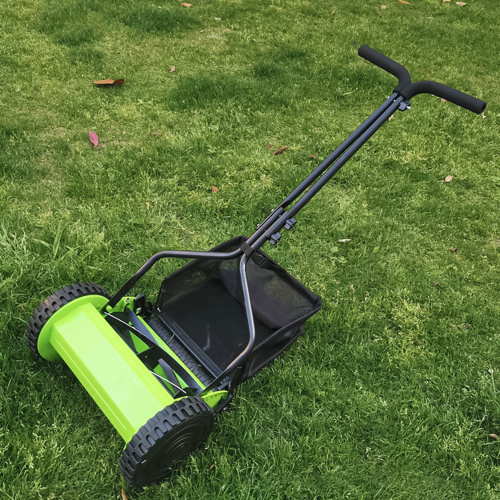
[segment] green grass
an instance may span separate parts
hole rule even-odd
[[[36,362],[24,343],[25,322],[44,297],[72,282],[95,281],[112,293],[151,255],[161,249],[206,249],[239,234],[248,234],[316,164],[333,150],[391,93],[395,79],[357,56],[357,48],[365,42],[408,67],[414,80],[435,79],[488,101],[484,119],[434,97],[421,96],[384,126],[298,217],[297,226],[270,254],[323,299],[324,309],[307,323],[304,336],[278,361],[239,388],[232,411],[220,416],[209,442],[161,484],[127,496],[131,499],[197,498],[278,499],[451,499],[500,498],[500,443],[487,435],[500,433],[498,381],[500,343],[499,112],[497,0],[470,0],[464,8],[437,0],[413,0],[409,5],[371,0],[220,1],[194,0],[191,8],[182,8],[179,1],[7,0],[0,16],[0,469],[0,499],[118,499],[123,485],[117,464],[124,443],[63,364]],[[136,289],[154,297],[162,277],[179,264],[164,263]],[[94,88],[92,80],[125,77],[123,88]],[[288,146],[286,153],[273,157],[265,145]],[[100,146],[94,150],[88,139],[89,129],[99,134]]]

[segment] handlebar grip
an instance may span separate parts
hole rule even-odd
[[[409,85],[400,91],[400,93],[406,100],[410,100],[414,96],[423,93],[429,93],[445,99],[475,113],[480,114],[483,112],[486,106],[486,102],[440,83],[432,81],[420,81]]]
[[[358,51],[358,55],[364,58],[370,62],[387,71],[395,76],[399,79],[399,84],[394,90],[395,92],[399,92],[410,85],[411,81],[410,75],[407,69],[400,64],[379,52],[366,45],[362,45]]]

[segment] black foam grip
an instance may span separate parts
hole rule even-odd
[[[400,64],[381,53],[373,49],[366,45],[362,45],[358,50],[358,54],[362,57],[397,77],[399,79],[399,83],[394,92],[399,92],[410,85],[411,81],[410,75],[407,69]]]
[[[426,93],[432,94],[447,100],[475,113],[480,114],[483,112],[486,106],[486,102],[464,93],[455,89],[434,81],[419,81],[408,86],[400,91],[400,94],[408,100],[414,96],[419,94]]]

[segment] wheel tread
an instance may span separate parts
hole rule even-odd
[[[193,417],[203,414],[211,416],[213,425],[214,414],[212,410],[202,398],[197,396],[193,396],[175,401],[169,406],[160,411],[141,427],[128,443],[123,452],[120,462],[120,469],[123,476],[132,487],[139,488],[146,486],[136,475],[138,465],[142,463],[143,459],[152,448],[157,445],[166,434]]]
[[[45,299],[33,313],[27,323],[25,334],[26,341],[30,349],[37,357],[41,357],[38,351],[37,345],[39,336],[44,326],[51,316],[63,306],[78,298],[89,295],[101,295],[107,298],[110,298],[109,294],[100,286],[94,283],[88,283],[80,282],[62,288]]]

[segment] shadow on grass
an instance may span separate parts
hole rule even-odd
[[[110,35],[101,31],[101,24],[106,26],[110,22],[123,24],[140,32],[151,33],[169,33],[181,31],[188,31],[199,27],[200,23],[193,14],[177,5],[171,6],[158,6],[143,2],[100,2],[96,0],[77,1],[73,0],[64,4],[51,0],[46,0],[38,19],[38,27],[39,31],[48,35],[56,42],[71,47],[75,47],[97,41],[101,36]]]

